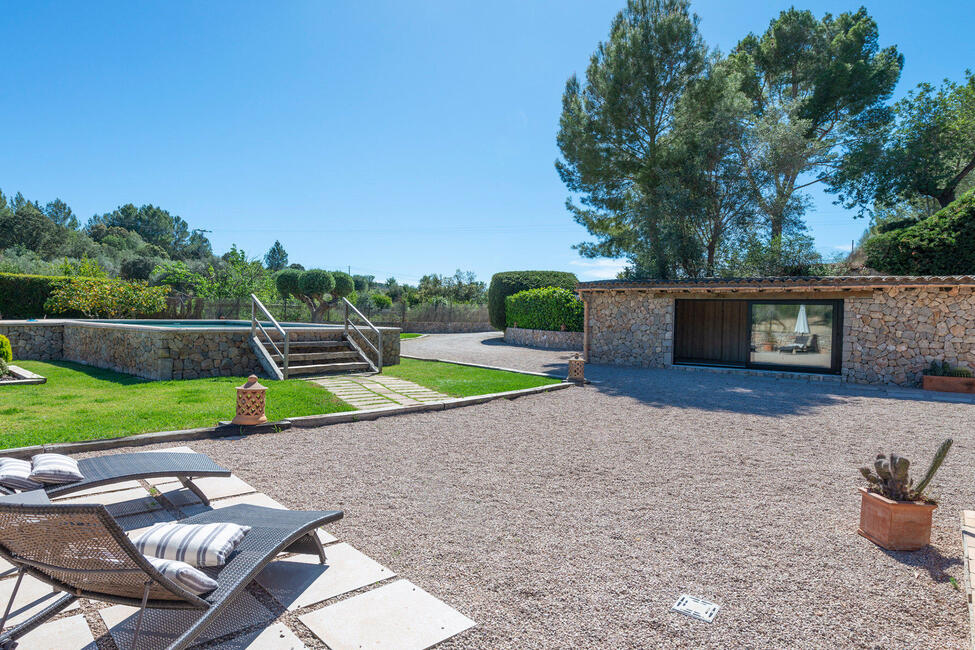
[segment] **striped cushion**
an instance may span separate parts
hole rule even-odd
[[[224,566],[228,557],[251,527],[228,523],[194,524],[183,524],[175,522],[166,522],[157,524],[132,541],[140,552],[148,556],[184,562],[197,567]]]
[[[218,586],[217,582],[198,569],[183,562],[161,559],[145,556],[146,560],[158,571],[166,577],[175,582],[193,594],[200,595],[211,591]]]
[[[30,462],[25,460],[10,458],[0,458],[0,484],[8,488],[22,490],[31,490],[43,487],[42,484],[36,482],[29,479],[32,470]]]
[[[33,456],[32,461],[33,468],[30,476],[31,480],[42,483],[58,484],[69,483],[82,480],[84,477],[79,470],[77,462],[71,458],[60,454],[42,453]]]

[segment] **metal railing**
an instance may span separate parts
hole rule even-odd
[[[359,349],[360,354],[373,366],[373,370],[380,373],[383,367],[382,342],[382,334],[380,330],[353,305],[349,301],[343,297],[342,300],[344,304],[344,334],[346,339],[354,346],[358,348],[358,344],[349,337],[349,328],[351,327],[368,346],[376,353],[377,360],[374,365],[367,355],[363,354],[361,349]],[[350,319],[350,309],[356,315],[364,321],[365,325],[376,333],[378,346],[373,344],[363,333]]]
[[[268,342],[273,349],[282,360],[282,369],[283,379],[288,379],[289,359],[289,334],[278,322],[268,310],[254,294],[251,294],[251,337],[257,338],[257,330],[263,333]],[[270,321],[274,329],[282,335],[283,339],[283,352],[279,348],[257,317],[258,310]]]

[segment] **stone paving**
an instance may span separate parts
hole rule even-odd
[[[314,556],[283,554],[269,565],[227,610],[197,639],[197,645],[237,650],[323,648],[334,650],[369,648],[426,649],[474,626],[475,622],[376,561],[322,529],[318,531],[329,561],[322,566]],[[134,607],[81,600],[20,640],[20,647],[33,650],[108,650],[130,647],[138,610]],[[57,502],[103,503],[131,536],[158,521],[177,520],[208,509],[196,496],[176,482],[166,478],[104,486]],[[237,477],[207,478],[196,481],[215,509],[240,503],[285,508]],[[45,607],[60,594],[40,581],[25,575],[7,625],[19,623]],[[191,624],[194,618],[186,612],[177,611],[145,620],[138,648],[163,648],[172,640],[171,627]],[[17,577],[11,565],[0,559],[0,603],[6,603]],[[191,452],[186,446],[166,450]]]
[[[320,378],[311,380],[347,403],[359,409],[366,409],[400,405],[405,406],[447,400],[451,397],[407,380],[376,374],[348,375]]]

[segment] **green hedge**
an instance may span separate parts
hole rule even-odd
[[[5,319],[39,318],[45,316],[44,305],[56,283],[65,279],[64,277],[27,275],[0,273],[0,316]]]
[[[975,274],[975,190],[972,190],[930,217],[908,227],[881,233],[870,238],[863,245],[867,266],[882,273],[901,275],[964,275]]]
[[[46,276],[0,273],[0,319],[16,319],[41,318],[47,315],[54,315],[45,311],[45,304],[53,290],[60,282],[74,278],[63,276]],[[73,311],[55,315],[58,317],[67,318],[83,317],[82,313]],[[110,279],[96,279],[102,282],[118,282]]]
[[[505,311],[507,297],[526,290],[547,287],[558,287],[571,290],[577,285],[578,281],[574,273],[554,271],[512,271],[497,273],[493,275],[488,291],[488,303],[489,319],[494,329],[503,330],[506,326],[507,322]]]
[[[546,287],[527,290],[507,297],[506,302],[506,310],[507,326],[523,328],[556,331],[564,330],[578,332],[583,330],[583,303],[571,290],[557,287]]]

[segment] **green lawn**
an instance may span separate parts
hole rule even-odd
[[[508,391],[559,383],[559,379],[534,375],[487,369],[442,362],[417,360],[403,358],[398,365],[389,366],[383,369],[383,374],[409,380],[440,392],[457,397],[463,397]]]
[[[401,332],[400,337],[401,340],[408,339],[417,338],[423,335],[420,333],[409,333]]]
[[[140,433],[210,426],[233,417],[235,409],[235,388],[246,381],[239,376],[175,381],[148,381],[128,375],[68,362],[16,361],[19,366],[48,378],[45,384],[0,387],[0,448],[123,436]],[[317,385],[299,380],[267,381],[267,415],[270,420],[354,409]]]

